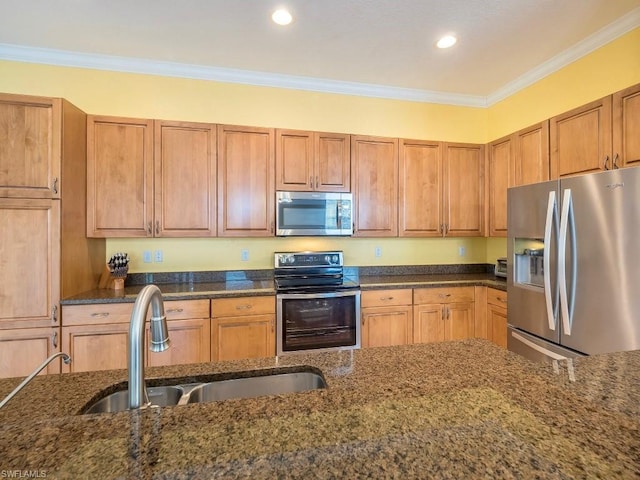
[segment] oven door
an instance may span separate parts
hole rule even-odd
[[[314,350],[357,349],[361,344],[360,317],[360,289],[356,290],[306,293],[280,293],[276,295],[277,307],[277,354]]]

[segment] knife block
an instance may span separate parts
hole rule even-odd
[[[113,276],[107,264],[105,264],[103,271],[100,278],[98,288],[103,289],[124,290],[124,284],[126,277],[126,273],[123,278],[121,275],[117,277]]]

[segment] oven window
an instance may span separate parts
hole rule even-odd
[[[294,351],[310,349],[352,346],[357,343],[357,326],[359,321],[356,310],[356,295],[352,296],[310,299],[308,298],[301,299],[289,298],[282,300],[282,320],[283,324],[282,333],[283,337],[282,341],[283,351]]]

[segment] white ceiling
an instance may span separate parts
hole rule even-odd
[[[486,104],[537,79],[640,25],[640,0],[182,0],[0,0],[0,59],[28,61],[161,74],[397,98],[465,104]],[[286,6],[295,18],[289,27],[276,26],[269,17],[278,6]],[[440,51],[434,45],[439,36],[453,32],[460,38],[456,47]]]

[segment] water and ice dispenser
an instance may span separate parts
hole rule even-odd
[[[544,273],[543,264],[544,244],[542,240],[536,239],[522,239],[516,238],[514,248],[515,257],[514,262],[514,283],[544,288]]]

